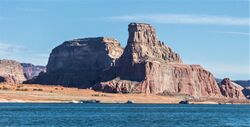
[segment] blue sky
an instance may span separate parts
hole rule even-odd
[[[233,79],[250,79],[250,71],[249,64],[250,60],[249,51],[249,0],[0,0],[0,59],[14,59],[23,62],[28,62],[41,65],[46,65],[51,50],[64,41],[78,38],[102,36],[113,37],[120,41],[124,47],[128,38],[127,25],[131,22],[144,22],[152,24],[157,29],[158,38],[163,41],[175,51],[180,54],[184,62],[190,64],[200,64],[205,68],[211,71],[217,78],[229,77]]]

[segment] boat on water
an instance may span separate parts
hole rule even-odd
[[[75,101],[77,100],[73,100],[69,103],[100,103],[102,101],[98,100],[83,100]]]
[[[134,104],[134,101],[130,100],[129,100],[125,103],[128,104]]]
[[[180,101],[179,104],[189,104],[189,101],[187,100],[182,100],[184,101]]]

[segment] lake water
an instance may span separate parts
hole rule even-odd
[[[250,105],[172,105],[150,104],[28,104],[6,103],[0,103],[0,126],[19,127],[25,126],[30,127],[44,127],[48,126],[69,127],[142,127],[250,127]]]

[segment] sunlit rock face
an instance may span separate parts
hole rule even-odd
[[[0,82],[4,82],[8,83],[19,84],[26,80],[25,76],[24,75],[23,69],[20,63],[16,61],[10,60],[0,60]]]
[[[197,97],[221,97],[220,90],[212,74],[204,69],[198,65],[187,65],[182,62],[180,56],[162,42],[158,40],[156,34],[155,29],[151,25],[142,23],[132,23],[128,25],[129,36],[126,47],[120,58],[118,59],[117,64],[114,68],[115,71],[110,71],[110,74],[107,70],[108,78],[106,75],[102,77],[102,82],[96,84],[93,89],[100,91],[107,92],[111,92],[118,93],[116,92],[129,93],[161,93],[165,91],[175,93],[179,93],[188,94]]]

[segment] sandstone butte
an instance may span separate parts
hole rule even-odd
[[[75,39],[70,41],[66,41],[52,50],[49,59],[46,72],[42,72],[37,76],[24,83],[54,85],[59,85],[67,87],[90,88],[97,91],[113,93],[135,93],[158,94],[165,93],[190,95],[194,97],[213,97],[244,98],[241,87],[240,89],[233,83],[222,82],[220,86],[216,83],[214,76],[208,71],[203,68],[199,65],[190,65],[184,64],[179,55],[157,38],[155,29],[151,25],[143,23],[130,23],[128,27],[129,35],[126,47],[123,49],[118,41],[111,38],[101,37],[91,38]]]
[[[165,91],[172,93],[178,93],[191,95],[195,97],[220,97],[221,95],[220,90],[212,74],[204,69],[198,65],[188,65],[183,63],[180,56],[162,42],[158,40],[155,30],[151,25],[147,24],[135,23],[131,23],[128,28],[129,36],[127,44],[121,57],[117,60],[117,64],[114,68],[115,72],[105,73],[109,76],[112,75],[112,77],[105,78],[106,75],[103,76],[102,81],[105,81],[94,85],[93,89],[111,92],[138,93],[161,93]]]

